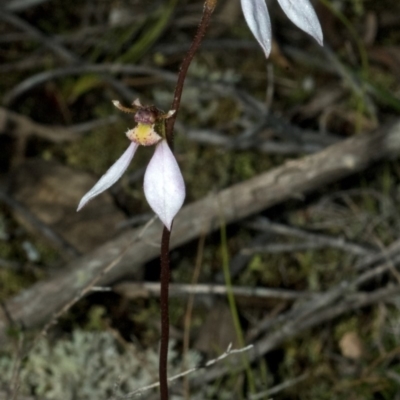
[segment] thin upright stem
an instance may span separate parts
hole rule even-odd
[[[161,288],[160,297],[161,319],[161,337],[160,348],[159,371],[160,388],[161,400],[168,400],[168,389],[167,366],[168,353],[169,335],[169,292],[170,270],[169,248],[170,236],[170,231],[164,226],[162,237],[161,246],[161,271],[160,276]]]
[[[173,149],[173,133],[175,121],[179,110],[182,94],[184,84],[189,67],[203,39],[209,24],[216,4],[216,0],[207,0],[205,3],[202,18],[199,24],[197,31],[189,49],[183,61],[179,71],[177,82],[175,88],[174,97],[170,109],[175,111],[174,115],[166,121],[166,137],[169,145]]]
[[[170,266],[169,251],[170,231],[164,227],[161,244],[161,272],[160,276],[161,290],[160,297],[161,319],[161,336],[160,349],[159,370],[160,392],[161,400],[168,400],[169,396],[168,391],[167,363],[168,357],[169,329],[169,306],[168,302],[169,296]],[[206,31],[216,4],[217,0],[206,0],[204,6],[203,15],[192,43],[183,61],[179,71],[173,99],[171,107],[175,112],[170,118],[166,120],[166,138],[172,151],[173,149],[173,134],[175,121],[179,110],[184,83],[186,78],[187,72],[195,54],[201,43]]]

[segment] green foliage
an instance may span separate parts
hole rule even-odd
[[[149,23],[141,37],[136,41],[124,55],[119,58],[119,61],[133,63],[142,57],[152,45],[153,45],[163,32],[179,0],[169,0],[167,4],[163,4],[156,12],[154,16],[154,20]]]
[[[88,321],[85,326],[85,328],[89,331],[95,332],[96,331],[101,331],[105,329],[105,326],[104,317],[106,313],[106,308],[103,306],[95,306],[91,307],[88,313]]]
[[[71,103],[75,102],[79,97],[96,88],[100,86],[104,85],[103,78],[97,74],[88,74],[81,77],[79,77],[74,83],[70,83],[68,86],[70,92],[68,96],[68,101]]]

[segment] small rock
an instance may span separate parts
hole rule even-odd
[[[342,354],[345,357],[353,360],[357,360],[361,358],[363,354],[363,346],[361,340],[356,332],[352,331],[350,332],[346,332],[342,337],[339,342],[339,346]]]
[[[228,306],[225,303],[219,302],[213,306],[206,318],[198,334],[197,340],[194,345],[195,349],[204,353],[209,357],[213,357],[217,354],[223,353],[232,342],[233,348],[237,347],[237,338],[231,312]]]

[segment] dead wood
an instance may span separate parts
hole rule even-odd
[[[14,112],[5,108],[0,107],[0,133],[6,134],[23,138],[27,138],[31,136],[36,136],[55,143],[60,143],[68,141],[72,141],[80,138],[82,136],[64,127],[48,127],[44,125],[36,123],[27,117]]]
[[[292,198],[302,198],[305,193],[364,169],[375,161],[395,155],[400,147],[400,122],[381,128],[374,132],[356,136],[332,146],[316,154],[299,159],[287,162],[282,166],[230,187],[184,207],[174,223],[171,248],[175,248],[197,237],[204,232],[206,226],[210,231],[217,229],[221,222],[232,223]],[[5,339],[7,330],[11,322],[25,328],[31,328],[46,321],[74,297],[100,271],[120,254],[125,247],[132,243],[130,248],[118,264],[102,280],[102,284],[108,284],[138,270],[140,265],[158,256],[159,250],[158,245],[161,234],[161,224],[153,224],[143,235],[141,240],[134,242],[135,231],[126,232],[116,239],[109,242],[92,252],[67,265],[58,275],[34,285],[8,301],[3,306],[3,312],[0,316],[0,340]]]
[[[311,292],[282,289],[259,287],[250,287],[232,286],[230,289],[235,296],[246,298],[279,299],[280,300],[293,300],[310,297],[318,295],[318,293]],[[224,284],[180,284],[170,283],[169,294],[171,298],[176,297],[181,297],[190,295],[203,296],[226,296],[229,288]],[[159,283],[151,282],[139,282],[126,281],[116,284],[111,290],[129,299],[156,297],[160,297],[160,287]]]
[[[400,257],[396,256],[392,260],[387,260],[350,281],[342,281],[322,294],[304,302],[297,302],[285,313],[260,323],[248,335],[247,340],[253,343],[254,347],[249,353],[249,361],[254,362],[270,351],[277,348],[285,341],[297,336],[306,330],[315,327],[347,313],[368,306],[390,301],[400,293],[400,285],[391,283],[371,291],[357,290],[366,283],[381,276],[389,271],[393,273],[400,264]],[[190,384],[194,387],[213,381],[225,375],[231,370],[224,366],[206,372],[203,376],[195,377]],[[255,340],[261,333],[265,333],[259,340]],[[244,367],[240,364],[239,369]]]
[[[334,302],[327,307],[319,311],[312,312],[299,318],[290,320],[283,323],[281,327],[267,334],[259,340],[254,342],[254,346],[249,352],[249,361],[254,362],[270,351],[280,346],[284,341],[297,336],[307,330],[332,320],[349,312],[357,310],[361,308],[380,303],[390,301],[393,297],[398,296],[400,290],[400,286],[391,284],[384,287],[379,288],[371,292],[360,292],[346,295],[339,301]],[[191,381],[191,387],[195,388],[220,378],[232,370],[223,366],[208,371],[203,375],[194,377]],[[240,370],[244,366],[237,364],[236,371]]]

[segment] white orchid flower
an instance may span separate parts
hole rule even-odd
[[[267,6],[265,0],[241,0],[241,4],[244,16],[248,26],[265,53],[267,58],[271,51],[271,44],[272,40],[271,25]],[[310,1],[311,0],[278,0],[281,7],[289,19],[298,27],[310,35],[321,45],[323,45],[323,33],[317,16]]]
[[[136,127],[127,131],[126,135],[131,142],[128,148],[100,179],[91,190],[84,195],[79,204],[77,211],[81,210],[89,201],[112,186],[121,177],[128,167],[138,147],[156,145],[154,154],[146,170],[144,178],[144,191],[147,202],[166,227],[171,231],[172,221],[182,206],[185,198],[185,184],[177,162],[166,140],[156,132],[155,127],[157,123],[172,116],[174,111],[164,114],[152,106],[146,107],[141,105],[139,100],[135,100],[132,108],[123,106],[117,101],[113,102],[115,106],[123,111],[135,113]]]

